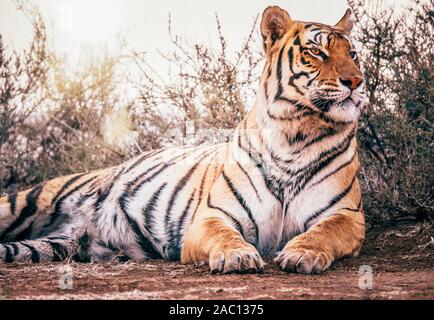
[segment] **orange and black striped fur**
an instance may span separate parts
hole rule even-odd
[[[262,256],[273,256],[283,270],[315,274],[326,269],[337,259],[358,254],[364,238],[364,219],[358,175],[359,165],[356,140],[357,121],[367,101],[363,77],[350,38],[351,24],[349,10],[336,26],[293,21],[285,10],[270,6],[264,11],[261,26],[266,56],[266,62],[255,105],[235,131],[231,142],[210,146],[186,147],[148,152],[119,166],[99,171],[62,177],[43,183],[27,191],[0,198],[0,260],[8,262],[21,261],[44,262],[72,258],[79,261],[134,260],[161,258],[191,263],[207,261],[213,272],[259,272],[263,270]]]

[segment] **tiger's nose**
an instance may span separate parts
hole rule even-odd
[[[355,89],[362,83],[363,79],[362,77],[358,76],[348,76],[350,77],[340,78],[339,79],[342,84],[343,85],[351,90],[353,90]]]

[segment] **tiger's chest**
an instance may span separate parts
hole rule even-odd
[[[354,156],[354,150],[349,149],[324,168],[321,162],[309,164],[285,167],[284,170],[269,170],[267,188],[262,189],[261,194],[267,193],[273,196],[263,202],[258,213],[258,218],[261,236],[259,240],[258,249],[262,254],[271,253],[281,249],[292,238],[307,231],[316,220],[312,219],[320,213],[325,216],[333,212],[334,208],[334,200],[342,194],[341,181],[332,175],[343,168],[342,164],[352,160]]]

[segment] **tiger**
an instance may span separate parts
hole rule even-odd
[[[260,27],[263,43],[265,64],[253,106],[239,124],[228,142],[209,145],[186,146],[148,151],[118,166],[54,178],[25,191],[7,194],[0,199],[0,260],[4,262],[52,262],[63,261],[96,262],[127,261],[142,262],[149,259],[164,259],[189,264],[205,264],[212,273],[259,273],[264,271],[265,261],[277,264],[283,271],[306,274],[323,273],[335,260],[358,255],[365,237],[365,222],[359,177],[360,167],[356,137],[358,122],[368,103],[365,82],[356,50],[350,37],[353,26],[350,8],[335,26],[292,20],[287,11],[277,6],[270,6],[263,11]]]

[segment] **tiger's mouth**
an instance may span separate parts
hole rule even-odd
[[[351,96],[350,94],[349,96],[342,100],[335,99],[317,98],[311,100],[312,104],[320,110],[324,112],[328,112],[331,108],[333,106],[337,106],[337,105],[341,106],[345,106],[350,104],[353,105],[357,105],[357,104]]]
[[[356,101],[351,97],[351,95],[349,96],[343,100],[341,101],[340,102],[341,105],[351,104],[356,105]]]
[[[337,100],[333,99],[317,98],[311,100],[312,104],[320,110],[325,112],[329,111],[331,107],[337,103]]]

